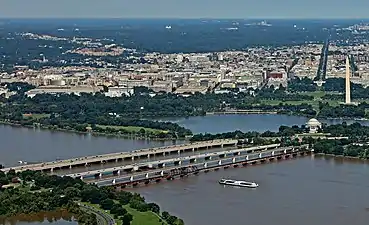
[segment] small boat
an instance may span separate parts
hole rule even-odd
[[[253,182],[241,181],[226,179],[221,179],[219,182],[219,184],[226,185],[242,187],[255,188],[259,186],[257,183]]]

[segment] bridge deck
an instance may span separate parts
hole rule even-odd
[[[98,170],[85,172],[81,173],[68,174],[67,176],[76,177],[90,176],[96,174],[103,173],[107,173],[120,170],[120,171],[135,168],[146,167],[150,165],[155,165],[169,163],[176,161],[181,161],[186,160],[203,158],[208,157],[218,157],[221,155],[225,154],[229,155],[230,154],[234,154],[240,152],[257,151],[261,149],[262,153],[267,152],[271,152],[274,150],[268,150],[268,149],[272,148],[276,148],[275,151],[288,149],[292,149],[294,147],[286,147],[278,149],[279,145],[280,144],[271,144],[273,145],[258,146],[240,149],[221,151],[219,151],[211,153],[205,153],[197,155],[184,157],[180,157],[174,158],[155,161],[151,161],[143,163],[137,163],[139,164],[134,163],[129,165],[117,167]],[[262,151],[266,149],[267,149],[266,151]]]
[[[130,152],[122,152],[82,157],[63,160],[34,164],[26,165],[15,167],[2,169],[2,171],[7,172],[11,169],[13,169],[17,172],[28,170],[38,170],[36,171],[52,169],[59,167],[61,168],[70,166],[86,164],[99,161],[106,161],[124,158],[131,157],[138,157],[144,155],[164,153],[176,151],[210,147],[211,148],[215,146],[224,145],[236,145],[238,140],[226,139],[222,139],[220,140],[216,140],[186,144],[153,148],[132,151]]]

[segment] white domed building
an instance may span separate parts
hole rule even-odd
[[[309,133],[316,133],[320,130],[318,129],[321,129],[322,125],[317,119],[313,118],[311,119],[306,123],[306,127],[309,128]]]

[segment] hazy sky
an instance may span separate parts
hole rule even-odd
[[[7,18],[42,18],[46,17],[59,18],[99,18],[103,17],[110,18],[369,18],[369,0],[0,0],[0,17]]]

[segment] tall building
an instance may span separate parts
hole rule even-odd
[[[346,82],[345,80],[346,84],[346,91],[345,104],[351,104],[350,86],[350,65],[349,58],[347,55],[346,60]]]

